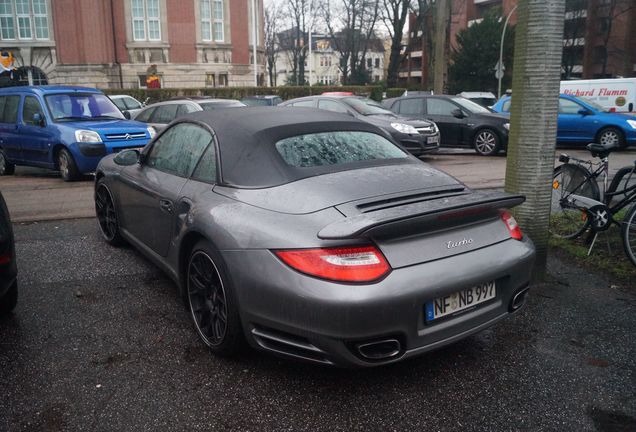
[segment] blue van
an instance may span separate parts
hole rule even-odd
[[[105,94],[94,88],[63,86],[24,86],[0,88],[0,175],[13,174],[16,165],[25,165],[59,170],[64,181],[72,181],[82,174],[93,172],[101,158],[108,154],[131,148],[140,148],[146,145],[155,133],[154,129],[142,123],[125,119],[121,112]]]

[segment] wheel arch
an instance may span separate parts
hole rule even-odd
[[[186,280],[185,270],[187,267],[191,251],[198,242],[203,240],[208,241],[207,237],[200,232],[195,230],[193,230],[186,233],[180,242],[178,254],[178,264],[177,273],[179,281],[179,292],[181,296],[185,296]]]
[[[68,150],[66,145],[59,143],[56,144],[54,144],[51,148],[50,156],[51,160],[55,167],[55,169],[59,169],[58,162],[58,156],[59,152],[63,149],[67,149]]]

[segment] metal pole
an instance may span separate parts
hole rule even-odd
[[[497,96],[499,100],[501,97],[501,86],[503,75],[503,49],[505,34],[509,20],[514,11],[517,9],[518,5],[515,5],[513,9],[509,12],[506,18],[501,37],[500,46],[499,62],[499,66],[502,70],[502,72],[499,76],[498,81],[498,92]]]
[[[312,51],[312,39],[313,25],[313,21],[311,17],[312,11],[312,4],[311,0],[310,0],[309,5],[309,17],[310,21],[309,30],[309,45],[308,49],[309,59],[308,63],[309,71],[309,85],[311,88],[312,84],[312,68],[313,64]]]
[[[257,14],[256,10],[257,4],[257,0],[252,0],[252,12],[253,32],[252,30],[253,36],[253,55],[254,77],[254,86],[257,87],[258,85],[258,71],[257,48]]]

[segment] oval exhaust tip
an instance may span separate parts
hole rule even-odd
[[[514,311],[520,308],[525,302],[526,295],[529,289],[530,288],[526,287],[515,294],[510,304],[510,311]]]
[[[359,344],[356,347],[359,354],[364,358],[375,361],[389,359],[398,356],[401,351],[401,343],[396,339],[387,339],[383,340]]]

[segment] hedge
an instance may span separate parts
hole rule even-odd
[[[388,88],[386,91],[386,98],[392,98],[402,96],[403,94],[407,89],[405,88]]]
[[[351,92],[357,95],[367,96],[378,101],[382,101],[382,86],[281,86],[279,87],[234,87],[212,88],[173,88],[151,89],[107,89],[103,91],[108,95],[123,94],[129,95],[140,101],[144,101],[148,98],[150,103],[152,103],[179,97],[198,96],[210,96],[218,98],[237,99],[253,95],[270,95],[275,94],[286,100],[306,96],[320,94],[324,92]]]

